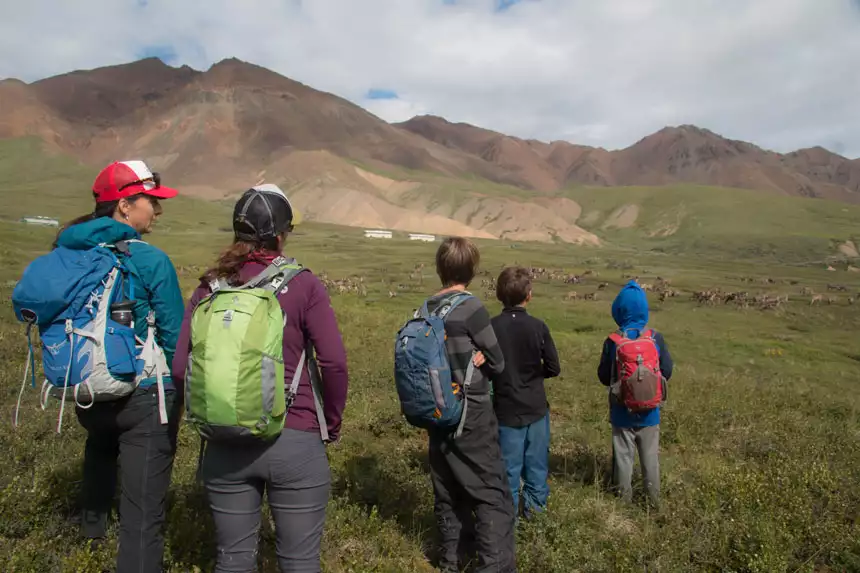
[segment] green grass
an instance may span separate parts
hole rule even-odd
[[[532,312],[550,324],[561,355],[563,376],[547,383],[552,414],[551,487],[549,514],[517,531],[517,550],[520,572],[689,571],[775,572],[860,571],[860,400],[855,390],[860,376],[860,305],[848,306],[845,293],[833,306],[810,307],[801,286],[825,293],[828,282],[849,285],[852,294],[860,290],[860,275],[813,266],[786,265],[764,259],[732,260],[696,243],[670,255],[624,245],[599,249],[554,245],[481,241],[482,268],[494,276],[504,264],[520,263],[580,273],[589,268],[600,275],[580,286],[538,280]],[[369,286],[368,296],[331,295],[348,351],[351,386],[340,444],[328,448],[334,479],[322,551],[325,572],[389,572],[433,571],[425,556],[433,545],[432,490],[426,464],[426,437],[401,419],[392,378],[392,336],[435,284],[429,270],[423,286],[409,279],[409,271],[421,261],[431,269],[435,245],[402,240],[364,241],[360,230],[308,224],[290,239],[287,253],[335,278],[361,274]],[[652,298],[652,325],[664,333],[677,365],[661,427],[664,512],[651,514],[639,503],[627,508],[604,486],[611,464],[606,390],[594,378],[601,344],[614,325],[610,317],[611,297],[623,283],[622,273],[639,275],[644,283],[662,275],[685,295],[661,303]],[[41,413],[36,390],[27,389],[19,429],[0,425],[0,517],[0,569],[11,572],[108,571],[115,556],[115,527],[106,546],[93,553],[77,538],[74,524],[84,433],[70,414],[61,435],[54,434],[57,404]],[[71,164],[42,171],[32,149],[10,162],[0,142],[0,191],[12,210],[0,224],[0,404],[10,417],[23,373],[26,340],[11,311],[11,289],[26,264],[49,247],[54,231],[13,222],[21,213],[69,217],[87,209],[92,170]],[[192,429],[182,426],[166,529],[168,571],[211,571],[215,551],[212,524],[201,489],[194,481],[198,441]],[[229,225],[229,206],[178,199],[164,204],[167,211],[150,240],[165,249],[176,263],[186,295],[196,285],[197,266],[206,265],[231,237],[217,228]],[[738,310],[731,306],[701,307],[689,299],[689,291],[717,287],[792,296],[789,305],[777,311]],[[605,212],[629,200],[630,193],[643,193],[645,208],[662,200],[657,192],[600,190],[611,194],[590,204]],[[267,520],[261,539],[263,572],[276,572],[272,527]],[[593,302],[566,302],[567,291],[595,292],[599,281],[611,283]],[[24,187],[52,193],[50,201],[25,203],[12,198]],[[500,309],[480,288],[481,276],[474,287],[494,314]],[[688,191],[668,191],[684,196],[689,213],[699,209]]]
[[[819,261],[837,255],[836,246],[840,243],[860,237],[856,222],[860,219],[860,207],[832,201],[789,197],[763,192],[700,186],[683,185],[664,187],[579,188],[562,192],[582,206],[584,220],[580,224],[617,246],[637,246],[671,254],[694,253],[730,260],[741,258],[763,260],[773,263]],[[606,230],[603,226],[614,212],[625,205],[636,205],[640,211],[635,223],[631,228]]]

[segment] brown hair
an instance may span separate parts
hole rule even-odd
[[[468,239],[460,237],[449,237],[443,241],[436,253],[436,270],[444,288],[459,284],[468,285],[474,279],[480,260],[480,254],[476,245]]]
[[[60,234],[70,227],[103,217],[113,217],[119,204],[119,200],[106,202],[96,202],[93,211],[77,217],[69,221],[59,229],[56,236],[52,247],[56,248],[58,244]],[[130,203],[133,203],[145,195],[141,194],[136,194],[125,199]]]
[[[509,308],[522,304],[527,298],[532,289],[530,275],[528,270],[522,267],[506,267],[500,274],[497,280],[496,293],[497,298],[504,306]]]
[[[234,238],[234,242],[220,254],[214,265],[201,276],[201,280],[209,281],[221,278],[225,279],[230,283],[235,283],[239,281],[239,273],[242,267],[249,259],[254,252],[263,252],[280,253],[279,237],[260,242],[249,242]]]

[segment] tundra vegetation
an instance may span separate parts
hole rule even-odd
[[[828,257],[833,241],[849,239],[857,208],[845,216],[842,204],[769,197],[772,212],[783,218],[801,208],[810,212],[807,227],[800,216],[789,227],[773,224],[766,213],[758,227],[745,226],[746,205],[721,198],[745,197],[740,191],[667,190],[666,210],[684,196],[690,224],[672,235],[649,237],[659,216],[658,190],[622,189],[591,197],[585,189],[569,192],[588,210],[608,215],[620,205],[642,201],[637,225],[601,234],[602,247],[482,240],[482,273],[472,288],[496,314],[492,282],[504,265],[518,263],[533,269],[535,296],[530,311],[548,322],[560,350],[563,374],[546,385],[553,415],[549,513],[518,528],[518,566],[523,573],[627,571],[860,571],[860,394],[856,393],[860,372],[860,307],[851,304],[860,289],[860,275],[849,272],[851,261]],[[396,330],[434,287],[433,244],[396,239],[382,243],[363,240],[360,229],[307,224],[290,237],[288,252],[326,279],[349,353],[351,385],[341,442],[329,447],[334,482],[322,551],[325,572],[430,571],[434,537],[433,498],[427,467],[425,436],[402,420],[392,379],[392,344]],[[70,415],[56,435],[57,402],[40,411],[37,390],[26,388],[18,430],[9,423],[22,379],[26,346],[23,329],[14,319],[9,296],[26,263],[49,248],[55,230],[25,226],[15,220],[25,213],[68,218],[87,210],[90,172],[59,158],[30,163],[8,151],[0,157],[0,192],[8,209],[0,223],[0,394],[4,421],[0,426],[0,569],[12,572],[100,572],[113,567],[117,526],[105,545],[93,550],[77,539],[76,517],[84,433]],[[606,389],[595,378],[603,338],[614,328],[609,309],[614,293],[631,277],[648,286],[652,325],[664,333],[678,367],[669,388],[661,432],[664,506],[659,514],[646,510],[639,489],[634,506],[624,506],[606,487],[611,465]],[[166,559],[168,572],[210,571],[214,560],[214,533],[203,491],[195,481],[198,439],[191,427],[181,427],[168,514]],[[204,266],[232,237],[221,229],[229,220],[229,205],[179,198],[165,204],[166,214],[149,240],[170,252],[188,296]],[[261,571],[276,572],[272,526],[267,515],[261,535]],[[689,199],[698,193],[706,207],[697,212]],[[716,220],[732,210],[738,215],[719,227]]]

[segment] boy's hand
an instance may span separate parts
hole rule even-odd
[[[478,351],[473,358],[473,363],[475,367],[480,367],[484,365],[486,363],[486,359],[484,355],[481,351]]]

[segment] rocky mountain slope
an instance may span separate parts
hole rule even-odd
[[[233,59],[221,61],[202,73],[185,66],[176,69],[151,58],[124,65],[72,72],[28,84],[12,79],[0,81],[0,138],[38,137],[49,151],[70,155],[95,168],[117,158],[143,158],[185,192],[216,199],[239,192],[261,179],[284,185],[311,219],[346,225],[524,240],[551,240],[595,244],[600,240],[579,226],[580,206],[556,191],[574,184],[605,186],[688,182],[753,188],[774,192],[860,202],[860,165],[820,148],[779,155],[690,126],[666,128],[619,152],[560,142],[547,143],[520,139],[427,115],[394,126],[339,96],[322,92],[258,66]]]

